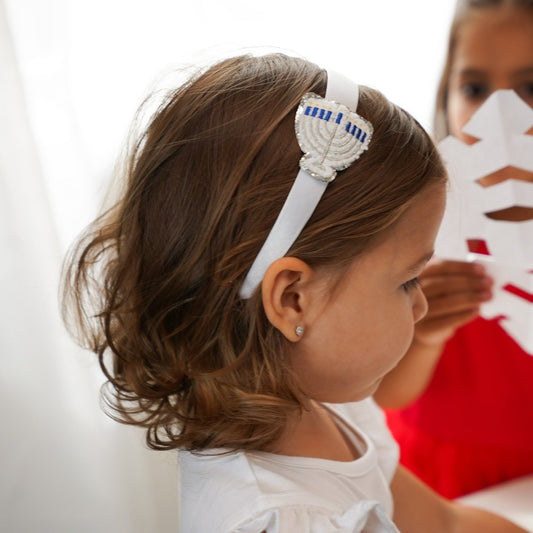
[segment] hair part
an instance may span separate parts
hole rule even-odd
[[[307,91],[325,95],[326,73],[315,65],[301,59],[275,54],[259,57],[243,56],[225,60],[198,74],[167,96],[132,149],[124,175],[125,189],[116,204],[94,222],[74,248],[65,265],[63,288],[63,311],[66,323],[75,316],[70,332],[97,354],[108,383],[102,392],[108,413],[117,420],[147,428],[147,444],[156,449],[182,448],[192,450],[215,448],[265,449],[281,435],[289,416],[301,411],[304,399],[284,355],[286,339],[266,319],[259,289],[245,302],[239,296],[239,287],[270,230],[298,172],[301,153],[294,131],[294,116],[300,100]],[[347,264],[379,240],[423,189],[433,183],[445,181],[446,172],[431,140],[415,120],[376,91],[362,86],[357,112],[375,125],[370,149],[331,183],[289,254],[315,267]]]

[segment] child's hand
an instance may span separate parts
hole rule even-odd
[[[491,299],[493,281],[487,274],[483,266],[477,263],[446,260],[436,260],[431,262],[421,275],[420,278],[423,291],[428,301],[428,313],[415,327],[415,339],[420,343],[428,345],[442,344],[451,337],[457,328],[475,318],[479,312],[480,304]]]

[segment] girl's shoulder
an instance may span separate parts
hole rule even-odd
[[[351,427],[361,434],[369,441],[376,452],[376,459],[380,470],[390,484],[399,462],[399,446],[389,430],[384,412],[371,397],[361,401],[342,404],[326,404],[327,408],[340,418],[347,428]]]
[[[368,434],[364,430],[371,425],[381,426],[381,412],[373,402],[367,400],[353,404],[327,406],[347,428],[352,428],[363,437],[362,441],[366,448],[360,459],[349,463],[304,457],[285,456],[263,452],[238,452],[230,453],[226,450],[213,450],[208,453],[179,452],[181,506],[180,511],[182,530],[190,532],[201,531],[261,531],[276,532],[302,530],[302,524],[317,524],[305,531],[327,531],[344,530],[338,524],[354,524],[348,531],[359,531],[357,524],[370,524],[369,520],[378,524],[387,523],[392,510],[388,481],[392,474],[385,472],[379,455],[384,441],[376,438],[378,431]],[[391,460],[388,470],[395,470],[397,462]],[[374,531],[395,531],[381,526]]]

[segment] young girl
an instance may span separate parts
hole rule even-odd
[[[159,108],[131,155],[124,192],[114,208],[97,221],[71,262],[66,284],[87,342],[98,355],[110,384],[105,397],[116,419],[146,427],[148,443],[155,449],[179,449],[182,532],[393,532],[398,530],[418,532],[456,531],[513,532],[524,531],[501,518],[446,502],[397,465],[397,450],[379,410],[370,398],[383,376],[398,363],[411,342],[414,324],[426,313],[426,302],[416,280],[430,256],[444,207],[445,172],[434,146],[417,122],[378,93],[300,59],[275,55],[227,59],[194,77],[170,95]]]
[[[398,368],[385,379],[376,396],[379,403],[389,407],[405,406],[420,396],[416,402],[404,410],[388,412],[389,425],[401,448],[401,461],[432,487],[447,497],[454,497],[533,472],[533,359],[500,326],[497,320],[476,319],[480,304],[491,298],[491,281],[480,266],[472,263],[444,261],[433,264],[420,276],[429,304],[428,316],[417,325],[412,347]],[[499,89],[514,89],[520,97],[533,106],[533,1],[460,0],[451,30],[448,55],[437,99],[436,128],[439,139],[450,133],[470,144],[476,140],[463,133],[462,129],[472,115],[491,93]],[[489,186],[510,177],[533,181],[533,175],[528,172],[507,168],[483,179],[483,184]],[[507,209],[506,216],[512,219],[514,212]]]

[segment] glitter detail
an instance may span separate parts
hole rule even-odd
[[[295,121],[296,136],[304,155],[300,160],[300,167],[306,172],[315,178],[328,183],[334,180],[337,173],[351,165],[368,147],[372,137],[373,129],[372,124],[343,105],[333,101],[326,100],[320,96],[313,93],[308,93],[302,99],[297,111]]]

